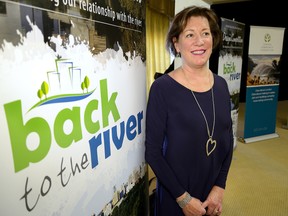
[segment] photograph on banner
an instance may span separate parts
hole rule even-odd
[[[248,64],[247,79],[246,84],[247,86],[254,85],[264,85],[275,84],[279,84],[280,76],[280,69],[279,67],[280,55],[250,55],[248,58]]]
[[[146,67],[145,12],[146,4],[144,0],[133,1],[127,0],[103,1],[86,1],[32,0],[26,1],[22,0],[0,1],[0,46],[0,135],[1,139],[0,146],[0,190],[2,194],[0,201],[1,215],[50,215],[84,215],[148,215],[148,176],[144,155],[144,146],[146,98]]]
[[[237,144],[237,132],[239,109],[240,94],[241,80],[241,76],[243,57],[244,35],[245,24],[228,19],[224,18],[221,18],[221,28],[223,35],[223,41],[219,51],[218,75],[222,76],[226,80],[230,92],[231,102],[231,117],[233,122],[234,148]]]

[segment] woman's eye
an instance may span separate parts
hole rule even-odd
[[[193,36],[193,34],[187,34],[186,38],[187,37],[188,38],[192,38]]]

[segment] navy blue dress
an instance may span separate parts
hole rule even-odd
[[[197,198],[204,202],[212,188],[215,185],[225,189],[226,181],[232,158],[233,150],[233,136],[232,127],[230,95],[226,81],[218,75],[214,74],[214,82],[213,89],[215,105],[215,128],[213,139],[217,139],[217,147],[208,157],[206,153],[206,143],[208,139],[207,127],[203,116],[190,90],[182,85],[166,74],[153,81],[151,86],[147,104],[146,121],[145,159],[152,169],[157,177],[156,212],[156,216],[180,216],[184,215],[181,209],[175,200],[187,190],[192,196]],[[211,89],[206,92],[194,92],[197,99],[206,117],[210,131],[212,130],[213,118],[212,93]]]

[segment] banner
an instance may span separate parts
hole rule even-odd
[[[276,118],[278,99],[278,95],[280,72],[279,65],[280,57],[282,53],[282,49],[284,33],[284,28],[275,27],[251,26],[250,31],[250,35],[248,57],[248,64],[246,88],[246,105],[245,112],[244,135],[244,139],[245,143],[266,139],[278,137],[278,135],[275,131],[276,127]]]
[[[223,40],[222,45],[219,52],[218,75],[222,76],[226,81],[228,85],[230,93],[231,101],[231,116],[233,123],[234,147],[235,148],[237,144],[237,131],[239,108],[239,102],[241,81],[241,77],[243,54],[243,48],[244,34],[245,24],[224,18],[221,18],[221,28],[223,35]]]
[[[112,215],[146,216],[148,211],[148,176],[144,155],[146,92],[145,10],[146,6],[145,0],[122,0],[104,1],[68,0],[24,0],[0,1],[0,90],[1,94],[0,101],[0,192],[0,215],[27,215],[36,216],[67,215],[71,216]]]

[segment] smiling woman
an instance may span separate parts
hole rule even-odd
[[[233,139],[230,97],[228,86],[224,78],[212,73],[208,67],[208,61],[214,48],[218,47],[222,37],[222,33],[218,25],[218,18],[213,11],[205,7],[190,6],[185,8],[174,17],[167,35],[167,50],[173,54],[181,57],[182,65],[167,74],[162,75],[152,83],[149,93],[146,116],[146,150],[145,154],[146,160],[154,172],[157,178],[156,206],[155,215],[159,216],[174,215],[180,216],[205,215],[220,215],[222,211],[222,204],[226,181],[231,162],[233,150]]]

